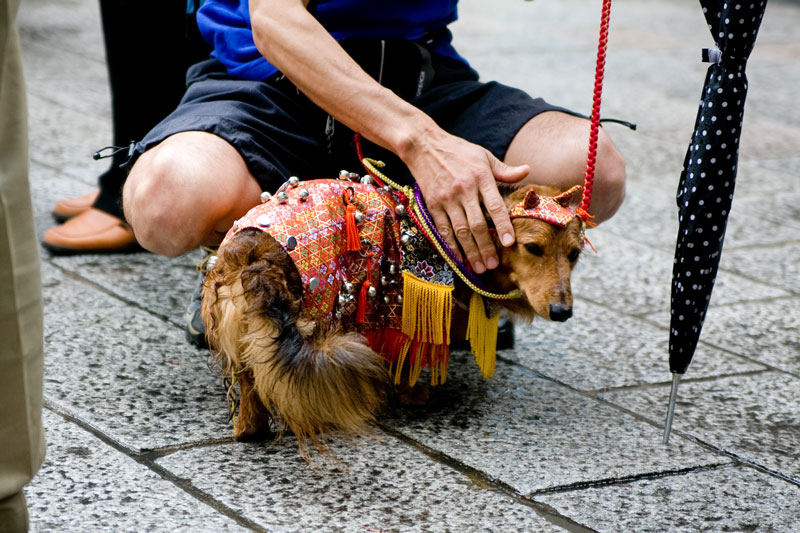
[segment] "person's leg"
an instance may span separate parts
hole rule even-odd
[[[504,160],[509,165],[530,165],[531,174],[523,182],[554,186],[560,189],[565,189],[577,184],[583,185],[586,165],[589,137],[589,120],[556,111],[550,111],[536,115],[521,128],[510,144]],[[592,222],[599,223],[613,216],[624,200],[625,190],[625,161],[602,127],[599,132],[596,164],[590,212],[594,217]]]
[[[17,35],[13,25],[20,0],[0,3],[0,295],[0,428],[0,531],[27,531],[27,516],[22,488],[32,479],[44,458],[44,441],[41,423],[43,366],[42,302],[38,250],[33,221],[28,175],[27,117],[21,59]]]
[[[248,168],[239,152],[225,140],[213,134],[195,131],[189,131],[172,135],[140,156],[136,161],[124,186],[123,201],[126,217],[133,228],[141,245],[150,251],[169,256],[177,256],[200,246],[218,244],[234,221],[260,201],[261,187]]]

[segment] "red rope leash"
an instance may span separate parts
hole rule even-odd
[[[608,40],[609,24],[611,5],[611,0],[604,0],[602,12],[599,42],[597,55],[595,79],[592,111],[591,115],[589,144],[582,199],[578,212],[582,219],[588,224],[591,217],[588,212],[590,207],[596,162],[598,137],[600,122],[600,111],[606,52]]]

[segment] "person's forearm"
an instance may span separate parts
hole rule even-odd
[[[419,150],[421,141],[431,135],[444,134],[429,117],[382,86],[360,68],[306,9],[300,0],[250,0],[251,21],[255,44],[264,57],[285,75],[312,101],[339,121],[366,138],[406,159],[411,151]]]

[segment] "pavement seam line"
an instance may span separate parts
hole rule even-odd
[[[253,531],[266,533],[266,529],[239,514],[233,509],[197,487],[192,483],[172,473],[165,468],[155,463],[148,453],[138,453],[123,445],[109,437],[96,428],[74,415],[59,409],[48,400],[44,400],[44,407],[71,423],[76,425],[110,447],[151,471],[195,499],[207,505],[219,513],[229,518],[241,526]]]

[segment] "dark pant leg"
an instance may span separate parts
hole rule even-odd
[[[100,0],[101,13],[111,91],[114,145],[127,146],[130,141],[140,139],[153,127],[176,107],[185,90],[185,73],[189,65],[208,57],[210,49],[199,35],[192,15],[186,15],[186,0]],[[124,151],[113,157],[111,168],[99,177],[100,195],[93,206],[120,218],[124,218],[121,203],[121,190],[127,174],[120,166],[128,157]]]

